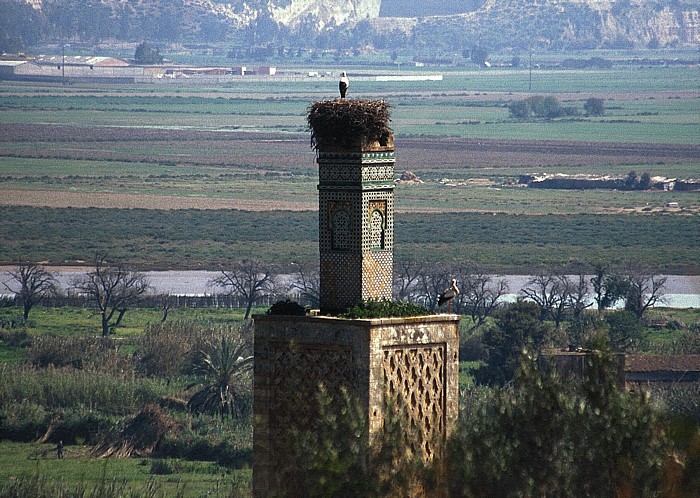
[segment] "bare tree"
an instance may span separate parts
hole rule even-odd
[[[29,262],[19,262],[17,270],[13,271],[7,271],[6,274],[10,277],[10,281],[2,283],[6,289],[18,296],[23,305],[23,317],[25,321],[27,320],[31,309],[43,299],[57,293],[57,282],[52,272],[37,264]]]
[[[632,263],[627,265],[625,269],[625,279],[627,283],[627,291],[625,297],[625,309],[634,313],[641,318],[646,310],[656,304],[665,302],[664,291],[667,277],[654,274],[650,269],[642,265]]]
[[[460,273],[459,278],[459,287],[461,292],[458,299],[465,312],[470,315],[474,324],[473,329],[478,328],[493,311],[498,305],[500,301],[509,290],[508,285],[505,279],[495,280],[494,276],[487,274],[484,270],[473,264],[467,264]]]
[[[568,298],[567,307],[571,312],[574,318],[578,319],[586,308],[593,306],[593,302],[589,298],[590,287],[586,275],[580,272],[578,275],[570,276],[564,275],[563,278],[566,285]]]
[[[209,284],[226,289],[229,294],[239,296],[245,300],[246,306],[244,319],[248,320],[252,308],[257,298],[265,291],[272,291],[274,285],[275,267],[270,263],[252,259],[246,259],[232,265],[230,269],[221,271],[221,275],[211,280]]]
[[[445,263],[439,263],[424,267],[423,271],[419,274],[416,285],[417,291],[417,301],[432,311],[435,311],[438,305],[438,298],[443,291],[450,286],[452,279],[459,273],[453,264]]]
[[[540,320],[544,320],[551,316],[556,320],[557,310],[563,310],[566,301],[565,290],[557,273],[549,271],[543,271],[528,281],[525,287],[521,288],[521,294],[526,298],[534,302],[539,307],[540,313]]]
[[[296,270],[293,276],[293,280],[290,285],[290,291],[295,291],[300,293],[302,304],[306,304],[318,309],[320,305],[320,274],[317,266],[310,264],[298,264],[294,263],[293,266]]]
[[[425,272],[425,264],[414,260],[402,260],[395,262],[393,272],[393,288],[396,299],[403,301],[414,302],[418,288],[422,276]]]
[[[150,287],[149,283],[143,274],[133,271],[122,265],[111,266],[104,255],[96,255],[94,263],[96,269],[82,276],[74,278],[71,282],[72,287],[77,291],[93,299],[100,311],[102,336],[109,336],[120,323],[127,309],[135,303]]]

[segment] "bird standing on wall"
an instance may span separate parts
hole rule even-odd
[[[438,297],[438,306],[442,306],[443,304],[448,303],[448,312],[450,313],[452,312],[451,307],[452,301],[458,294],[459,296],[460,291],[456,284],[456,279],[452,279],[451,284],[448,288],[443,291]]]
[[[349,85],[349,80],[345,71],[344,70],[341,74],[340,81],[339,80],[340,99],[345,98],[346,93]]]

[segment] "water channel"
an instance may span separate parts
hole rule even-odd
[[[210,285],[210,281],[219,275],[220,272],[196,270],[168,270],[166,271],[154,271],[144,272],[152,287],[154,293],[166,293],[174,295],[203,295],[212,294],[222,291]],[[664,292],[665,302],[661,305],[678,308],[700,308],[700,276],[668,275]],[[507,298],[514,299],[520,289],[524,287],[532,277],[527,275],[504,275],[497,278],[503,278],[507,281],[511,294]],[[71,268],[56,270],[59,283],[64,290],[69,288],[72,279],[88,270]],[[5,281],[5,271],[12,268],[0,268],[0,282]],[[291,279],[290,275],[282,278]]]

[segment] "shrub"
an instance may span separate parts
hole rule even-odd
[[[159,459],[155,459],[151,461],[151,465],[149,473],[153,475],[168,475],[173,474],[174,470],[172,465],[168,461]]]
[[[385,299],[379,300],[371,300],[364,301],[340,314],[339,316],[343,318],[360,319],[421,316],[433,314],[425,307],[404,301],[393,301]]]
[[[122,373],[126,374],[133,373],[133,365],[129,357],[121,354],[115,342],[109,338],[89,337],[66,337],[40,336],[35,338],[30,349],[28,359],[31,365],[38,368],[55,367],[70,367],[87,370],[93,372]]]
[[[0,339],[4,342],[6,346],[11,347],[17,347],[22,348],[31,347],[33,340],[33,336],[25,330],[21,329],[22,330],[0,330]]]
[[[0,410],[0,440],[4,439],[23,442],[35,441],[43,434],[45,433],[48,425],[49,414],[44,408],[36,403],[26,400],[14,401],[0,403],[2,407]]]
[[[629,490],[629,496],[658,496],[665,443],[662,426],[645,396],[625,393],[617,389],[610,356],[603,354],[592,357],[587,377],[580,383],[565,382],[554,373],[546,374],[537,370],[534,356],[524,356],[516,374],[515,382],[507,387],[478,391],[461,410],[457,427],[448,442],[446,462],[450,496],[510,497],[533,496],[618,496],[622,489]]]

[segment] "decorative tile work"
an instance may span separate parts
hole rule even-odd
[[[353,306],[362,300],[392,298],[392,277],[394,230],[394,185],[393,181],[395,156],[394,150],[374,151],[329,151],[319,150],[317,157],[319,168],[319,246],[321,257],[321,312],[337,311]],[[338,254],[355,252],[357,257]]]
[[[384,348],[383,355],[383,373],[386,399],[394,405],[407,431],[404,438],[407,447],[415,454],[420,454],[425,461],[430,461],[442,450],[446,435],[446,344],[441,344],[415,346],[409,345]]]

